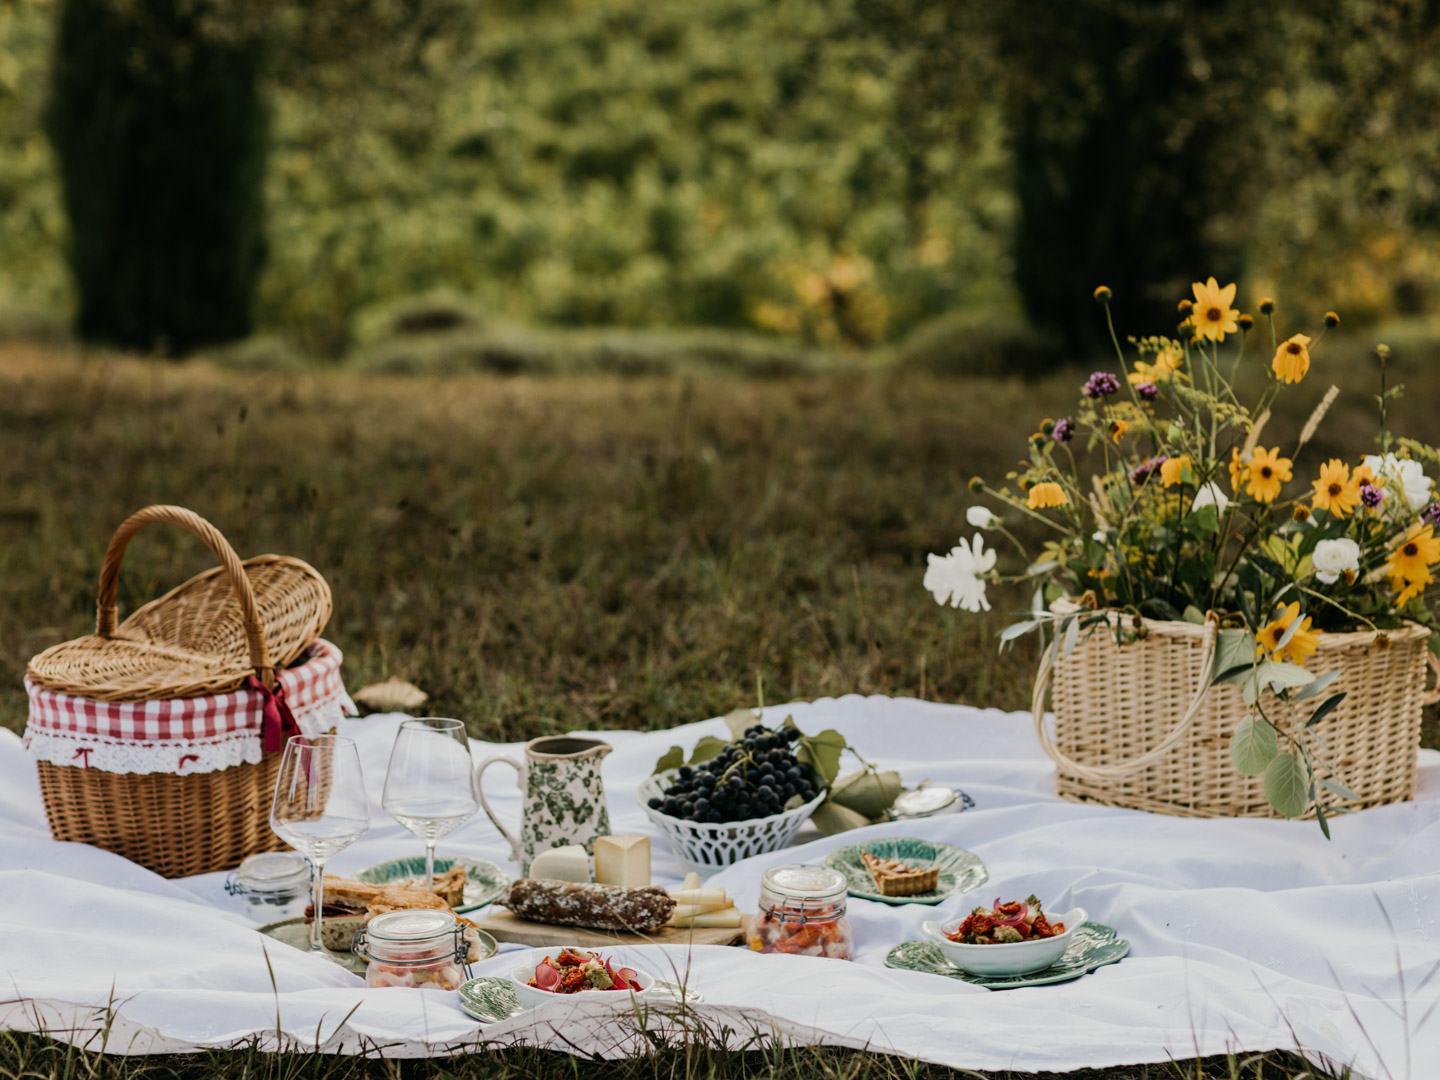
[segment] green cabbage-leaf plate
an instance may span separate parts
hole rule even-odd
[[[496,1023],[521,1013],[524,1009],[510,980],[497,977],[479,977],[468,980],[457,989],[462,1010],[475,1019],[485,1023]]]
[[[1026,974],[1002,977],[977,975],[965,972],[948,961],[934,941],[908,941],[895,946],[885,958],[886,967],[936,974],[993,990],[1044,985],[1076,979],[1100,967],[1118,962],[1128,954],[1130,942],[1118,938],[1115,929],[1102,924],[1087,921],[1074,931],[1070,945],[1060,959],[1048,968]]]
[[[465,867],[467,878],[462,905],[454,909],[462,914],[489,904],[506,890],[510,880],[499,867],[489,861],[459,856],[454,858],[435,858],[434,867],[437,876],[449,870],[456,864]],[[357,880],[371,884],[388,884],[409,879],[423,883],[425,872],[425,859],[423,855],[409,858],[394,859],[368,868],[355,875]]]
[[[835,849],[825,859],[823,864],[839,871],[847,878],[849,895],[888,904],[936,904],[950,897],[976,888],[988,879],[988,871],[978,855],[951,845],[912,838],[885,838]],[[879,893],[861,855],[866,852],[881,858],[894,858],[909,865],[924,867],[939,863],[940,873],[937,889],[909,896],[886,896]]]

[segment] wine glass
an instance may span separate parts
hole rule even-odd
[[[309,940],[311,953],[344,965],[350,960],[324,949],[321,936],[323,912],[323,868],[325,861],[357,840],[369,828],[369,814],[358,752],[354,740],[329,734],[312,737],[292,736],[286,742],[270,813],[270,824],[273,831],[311,861],[313,916]]]
[[[405,828],[423,841],[426,849],[426,890],[434,890],[434,851],[436,842],[474,816],[479,808],[478,789],[467,735],[462,721],[443,718],[417,718],[401,723],[391,754],[382,799],[383,808]]]

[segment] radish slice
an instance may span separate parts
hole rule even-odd
[[[535,978],[537,986],[542,990],[551,991],[560,983],[561,979],[560,973],[552,966],[542,963],[536,967]]]
[[[1018,901],[1002,905],[998,896],[994,903],[992,911],[992,921],[995,925],[1017,927],[1026,923],[1026,917],[1028,913],[1028,905]]]

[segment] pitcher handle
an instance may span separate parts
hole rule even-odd
[[[517,771],[517,783],[525,768],[519,761],[507,755],[497,754],[489,756],[480,762],[476,770],[476,783],[479,790],[481,804],[487,815],[497,829],[510,845],[513,859],[518,865],[522,863],[520,844],[516,837],[502,824],[485,797],[482,779],[483,774],[490,765],[500,763],[508,764]],[[521,869],[523,874],[525,868],[522,864]]]

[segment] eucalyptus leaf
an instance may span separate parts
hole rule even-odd
[[[712,736],[706,735],[699,738],[689,760],[692,765],[706,762],[720,755],[730,744],[725,740]]]
[[[1230,755],[1237,769],[1244,776],[1255,776],[1263,774],[1279,752],[1277,735],[1273,726],[1264,718],[1248,715],[1238,723],[1230,742]]]
[[[1034,630],[1043,624],[1043,620],[1029,620],[1025,622],[1012,624],[1004,629],[1000,636],[1000,642],[1002,646]]]
[[[1299,630],[1304,620],[1298,613],[1287,627],[1276,645],[1275,652],[1278,653],[1287,647],[1292,639]]]
[[[1075,648],[1078,641],[1079,621],[1072,615],[1067,621],[1064,633],[1063,655],[1069,656]]]
[[[1298,702],[1318,695],[1335,681],[1342,674],[1341,670],[1337,670],[1316,676],[1313,681],[1291,697],[1291,702]]]
[[[1223,673],[1243,666],[1248,668],[1254,665],[1256,644],[1253,634],[1246,630],[1238,629],[1219,630],[1216,644],[1214,670]]]
[[[678,768],[685,763],[684,751],[678,746],[672,746],[659,758],[653,771],[657,774],[672,769]]]
[[[1337,781],[1325,779],[1320,781],[1321,785],[1329,790],[1336,795],[1347,800],[1358,801],[1360,797],[1345,785]]]
[[[1264,788],[1267,799],[1276,812],[1287,818],[1296,818],[1302,816],[1309,805],[1310,777],[1304,762],[1297,754],[1278,754],[1270,763],[1264,774]]]
[[[1307,720],[1305,726],[1309,727],[1315,724],[1335,709],[1344,699],[1347,695],[1344,691],[1331,696],[1319,705]]]

